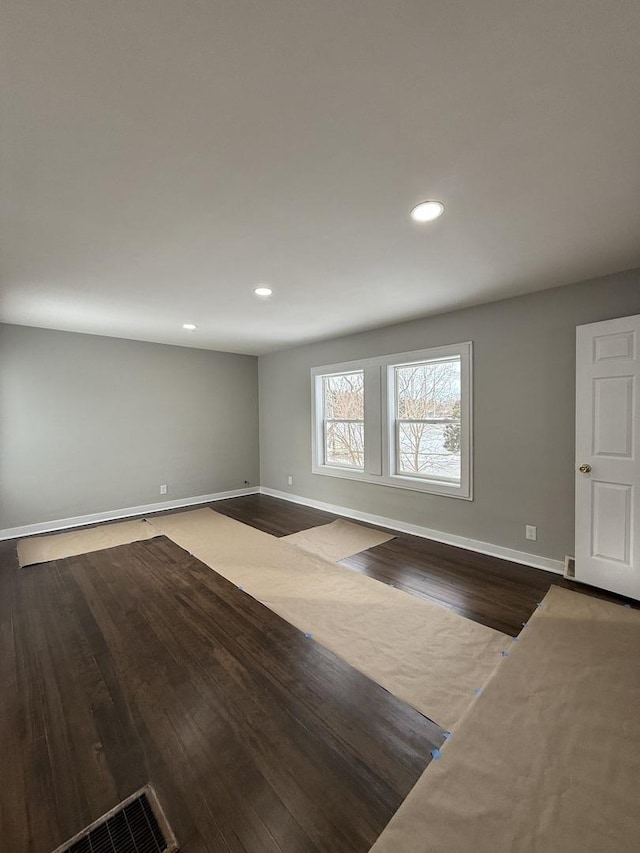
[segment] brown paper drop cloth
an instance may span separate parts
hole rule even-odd
[[[153,517],[148,522],[193,555],[330,650],[444,728],[452,728],[473,701],[475,689],[483,686],[501,661],[501,651],[511,642],[504,634],[460,616],[445,608],[419,599],[348,568],[306,552],[300,548],[206,508],[187,512]]]
[[[335,562],[396,538],[393,535],[345,520],[339,519],[327,524],[315,527],[283,537],[281,540],[291,544]]]
[[[432,762],[378,840],[370,853],[628,853],[640,849],[640,612],[553,586],[485,689],[441,750],[441,759]]]
[[[122,522],[104,524],[91,528],[80,530],[72,530],[54,534],[21,539],[17,544],[18,561],[20,567],[43,563],[156,537],[161,534],[142,519]]]

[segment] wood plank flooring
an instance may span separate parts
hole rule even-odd
[[[0,848],[11,853],[46,853],[148,781],[154,784],[185,853],[343,853],[365,853],[428,763],[431,749],[442,741],[440,729],[165,539],[161,538],[19,571],[13,541],[0,544]],[[614,596],[563,581],[559,576],[400,533],[395,540],[348,559],[344,564],[492,627],[515,635],[552,583],[616,600]],[[332,520],[337,516],[258,494],[211,504],[216,510],[279,537]]]
[[[395,539],[340,562],[385,583],[389,583],[411,594],[445,606],[468,618],[513,636],[520,632],[522,625],[531,615],[552,584],[609,600],[628,603],[637,608],[638,603],[603,591],[565,580],[555,573],[535,569],[505,560],[411,535],[391,531]],[[263,495],[253,495],[210,504],[217,511],[277,536],[282,536],[332,521],[340,516]]]
[[[12,558],[16,543],[3,543],[0,577],[0,621],[2,693],[0,813],[3,851],[47,853],[148,781],[154,785],[185,853],[224,851],[231,853],[366,853],[427,765],[431,750],[443,742],[440,729],[163,537],[21,570]]]

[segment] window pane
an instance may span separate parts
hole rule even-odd
[[[436,479],[442,478],[460,481],[461,471],[460,438],[460,424],[406,423],[399,422],[398,427],[398,473],[419,475]]]
[[[364,468],[364,423],[355,421],[326,421],[325,426],[325,465],[340,465],[360,468]]]
[[[364,468],[364,371],[360,370],[347,373],[324,376],[323,380],[324,464]]]
[[[459,419],[461,390],[460,371],[460,357],[449,359],[395,367],[396,409],[396,417],[400,419]]]
[[[323,376],[323,408],[325,420],[364,420],[364,371],[358,371],[354,372],[327,376]]]

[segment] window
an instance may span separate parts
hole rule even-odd
[[[471,500],[471,343],[454,345],[312,369],[313,397],[313,469],[315,473],[361,480]]]
[[[364,370],[322,376],[323,418],[323,456],[325,465],[338,466],[346,466],[364,471]]]
[[[460,482],[460,395],[460,357],[450,358],[397,366],[393,368],[395,423],[395,469],[398,474],[456,482]]]

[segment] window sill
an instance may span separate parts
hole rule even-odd
[[[367,473],[361,470],[328,466],[313,465],[312,473],[320,475],[352,480],[378,485],[464,500],[471,501],[473,498],[470,484],[466,487],[461,484],[454,484],[435,480],[431,481],[421,480],[417,478],[397,475],[380,475]]]

